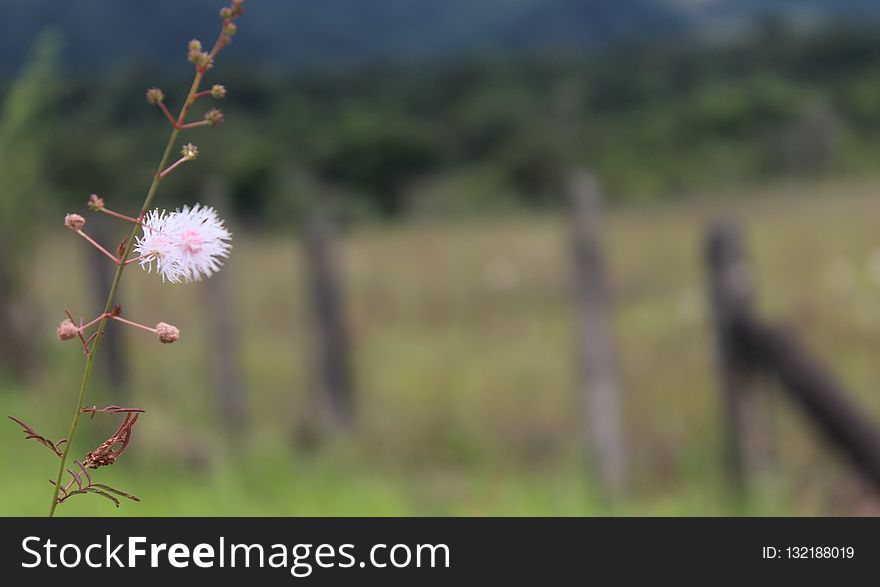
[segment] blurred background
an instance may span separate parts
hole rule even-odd
[[[880,416],[880,8],[874,0],[360,0],[248,0],[237,35],[206,80],[229,88],[222,128],[188,131],[202,156],[163,182],[156,204],[170,209],[197,201],[217,206],[236,236],[225,270],[203,284],[169,285],[136,269],[127,271],[119,298],[128,319],[177,324],[183,339],[172,347],[111,323],[86,403],[145,408],[124,458],[96,475],[143,500],[120,509],[126,515],[868,515],[880,513],[876,431]],[[220,0],[0,0],[0,413],[15,415],[53,440],[67,431],[84,362],[80,347],[54,339],[65,309],[89,319],[102,309],[114,268],[61,226],[65,211],[87,214],[87,230],[113,250],[129,227],[85,211],[89,193],[101,194],[111,209],[133,213],[141,203],[170,128],[143,96],[147,87],[160,86],[175,113],[192,77],[185,46],[192,37],[212,42],[218,32]],[[836,383],[836,391],[865,429],[857,447],[827,443],[828,426],[768,369],[739,368],[726,341],[724,311],[713,305],[705,257],[707,227],[721,217],[737,235],[746,254],[755,314],[786,329]],[[0,515],[44,515],[57,459],[8,420],[0,428],[0,459],[4,472]],[[74,456],[100,445],[120,424],[116,416],[100,415],[80,426]],[[80,495],[59,508],[64,515],[114,514],[111,502]],[[768,441],[756,450],[751,420],[761,418]],[[847,456],[862,450],[869,463],[854,468]],[[759,398],[760,407],[738,407],[738,397]]]

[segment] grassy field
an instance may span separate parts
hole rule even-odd
[[[720,413],[701,262],[701,233],[708,220],[721,212],[740,219],[749,241],[763,313],[791,325],[843,380],[863,409],[880,421],[880,244],[880,181],[783,186],[730,203],[721,197],[678,205],[611,210],[607,230],[608,265],[612,274],[616,330],[634,487],[628,501],[610,506],[600,499],[584,459],[581,400],[575,367],[576,340],[570,304],[569,243],[565,218],[549,215],[364,228],[347,235],[341,249],[354,342],[360,413],[355,432],[318,450],[307,443],[314,411],[310,394],[309,335],[298,246],[292,238],[241,235],[227,269],[234,285],[231,313],[240,330],[241,360],[247,391],[247,433],[237,440],[221,428],[214,396],[205,285],[164,286],[153,276],[131,271],[123,288],[122,303],[129,318],[176,323],[184,333],[181,342],[169,347],[133,332],[127,335],[133,377],[125,402],[147,409],[128,453],[101,478],[142,498],[142,504],[122,504],[125,515],[524,515],[875,514],[879,505],[839,458],[823,446],[785,397],[773,394],[778,468],[757,482],[749,501],[732,500],[720,471]],[[65,433],[80,374],[81,356],[74,345],[58,345],[53,333],[66,305],[75,313],[96,314],[80,245],[61,234],[40,248],[28,286],[42,364],[27,389],[4,389],[0,406],[53,438]],[[41,515],[47,510],[54,457],[8,423],[0,427],[0,457],[6,480],[0,493],[0,515]],[[90,496],[71,500],[58,510],[65,515],[113,514],[113,504]],[[76,448],[85,452],[116,429],[107,416],[87,424]],[[98,381],[88,404],[121,401]]]

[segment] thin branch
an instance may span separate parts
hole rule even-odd
[[[191,160],[191,158],[186,157],[182,157],[168,167],[163,171],[158,174],[158,179],[163,179],[174,170],[180,166],[184,163]]]
[[[78,460],[75,460],[74,463],[78,466],[85,476],[89,483],[89,485],[94,485],[93,479],[88,471],[88,469],[84,466],[82,462]]]
[[[180,128],[183,130],[191,129],[210,125],[209,122],[205,120],[200,120],[202,121],[198,121],[184,124]]]
[[[120,260],[115,256],[80,229],[75,232],[82,237],[96,248],[103,254],[107,256],[113,262],[118,265],[120,264]]]
[[[60,445],[66,442],[66,440],[62,440],[57,443],[55,443],[39,434],[32,428],[14,416],[9,415],[8,418],[20,425],[23,429],[23,432],[26,440],[32,439],[36,440],[46,447],[53,451],[57,456],[62,457],[62,452],[59,448]]]
[[[99,409],[95,406],[82,408],[82,413],[90,413],[93,419],[95,414],[100,413],[112,414],[121,413],[145,413],[145,409],[135,408],[125,408],[114,405]]]
[[[91,340],[87,341],[83,336],[83,321],[80,317],[80,325],[78,330],[77,335],[83,345],[85,354],[87,357],[90,353],[90,349],[89,344]],[[72,315],[69,310],[65,310],[65,313],[70,321],[76,323]]]
[[[97,483],[93,483],[91,487],[97,487],[107,491],[134,501],[140,502],[139,498],[135,496],[121,491],[117,489],[111,487],[105,484]]]
[[[92,488],[94,487],[90,487],[84,490],[104,497],[110,500],[115,504],[116,508],[120,508],[120,504],[119,500],[112,496],[108,493],[98,489]]]
[[[141,224],[141,220],[114,211],[103,207],[99,209],[100,212],[119,219],[136,224]]]
[[[118,316],[111,316],[113,320],[144,330],[149,332],[156,333],[156,329],[139,323],[124,319]]]
[[[158,104],[159,107],[164,114],[168,120],[177,131],[181,128],[178,123],[174,118],[168,109],[161,100]]]

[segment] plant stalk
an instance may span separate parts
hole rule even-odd
[[[48,517],[54,517],[66,464],[82,412],[96,353],[104,334],[110,313],[114,305],[120,282],[126,263],[122,262],[118,264],[104,310],[104,316],[99,323],[92,349],[87,358],[82,377],[78,398],[53,489],[53,495]],[[182,107],[176,124],[169,137],[168,142],[141,209],[141,217],[148,211],[156,194],[161,178],[160,174],[165,167],[175,145],[183,123],[199,89],[205,72],[197,70],[187,97]],[[131,253],[140,225],[136,224],[132,229],[121,259],[127,259]]]

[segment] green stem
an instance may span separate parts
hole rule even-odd
[[[67,460],[84,406],[86,392],[94,363],[94,358],[104,334],[109,315],[114,305],[122,275],[127,264],[121,262],[117,267],[104,310],[104,317],[99,324],[94,342],[85,364],[76,406],[55,482],[49,516],[53,518],[58,502],[58,498]],[[147,212],[154,198],[161,180],[160,174],[165,167],[177,140],[182,125],[193,102],[204,75],[204,71],[198,71],[194,79],[178,118],[178,123],[171,133],[167,145],[141,209],[141,216]],[[131,253],[140,226],[136,224],[132,230],[121,258],[126,260]]]

